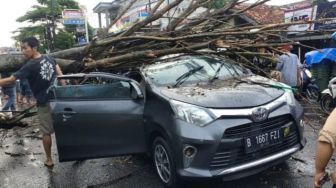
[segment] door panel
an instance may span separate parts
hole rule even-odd
[[[50,102],[53,118],[57,145],[60,161],[78,160],[83,159],[105,157],[145,152],[147,150],[145,142],[145,137],[143,119],[143,113],[144,103],[143,99],[119,98],[107,99],[103,97],[96,99],[95,94],[89,93],[90,96],[85,98],[76,98],[76,93],[73,93],[73,99],[67,97],[55,99]],[[76,91],[76,87],[71,89]],[[102,88],[101,85],[96,89]]]
[[[56,138],[60,161],[111,156],[134,153],[145,152],[146,148],[144,134],[144,128],[142,119],[143,111],[143,104],[139,104],[132,100],[125,100],[121,101],[84,101],[60,102],[52,104],[53,112],[54,126],[56,134]],[[72,113],[69,114],[65,109],[71,109]]]

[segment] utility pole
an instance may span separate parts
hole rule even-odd
[[[86,38],[86,42],[89,43],[89,39],[88,26],[88,20],[86,14],[85,17],[85,26]]]
[[[55,17],[54,12],[55,4],[54,0],[51,0],[51,28],[52,32],[50,40],[51,40],[50,42],[51,46],[50,44],[50,50],[53,51],[54,49],[55,35],[56,37],[55,26]]]
[[[51,26],[51,21],[50,23],[51,16],[47,14],[46,15],[45,19],[43,19],[41,20],[46,22],[44,26],[44,43],[47,47],[47,52],[48,54],[51,50],[52,46],[51,41],[52,43],[51,29],[52,31]]]
[[[85,21],[85,30],[86,36],[85,34],[86,42],[89,43],[89,37],[88,24],[87,11],[86,7],[82,6],[84,7],[81,7],[81,11],[82,11],[84,15],[83,14]]]

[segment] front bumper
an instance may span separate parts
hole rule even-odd
[[[186,179],[199,178],[207,178],[220,177],[226,180],[230,180],[245,177],[257,173],[286,160],[294,153],[303,148],[305,144],[305,140],[303,136],[303,127],[300,123],[303,115],[303,111],[300,105],[294,106],[284,105],[280,105],[269,114],[269,118],[263,122],[256,123],[245,117],[230,117],[220,118],[205,127],[198,127],[184,124],[184,122],[178,122],[180,129],[174,143],[175,146],[183,146],[174,148],[177,155],[177,169],[178,173],[181,177]],[[265,131],[283,127],[284,126],[290,127],[290,133],[282,142],[256,151],[251,153],[245,153],[244,146],[244,138],[251,135]],[[188,164],[185,163],[185,155],[181,152],[185,146],[192,146],[196,148],[197,152],[193,158],[188,160]]]
[[[261,172],[271,167],[283,162],[288,159],[291,155],[300,150],[301,150],[302,146],[298,143],[297,145],[288,149],[264,158],[259,159],[246,163],[225,169],[218,171],[217,174],[212,173],[207,169],[202,170],[200,169],[192,168],[182,169],[178,171],[180,176],[185,179],[204,178],[213,178],[220,177],[223,181],[228,181],[245,177]]]
[[[222,180],[230,180],[248,176],[262,171],[270,167],[282,162],[288,158],[293,154],[301,149],[302,148],[298,143],[298,145],[267,157],[263,158],[247,163],[230,168],[224,170],[219,173],[218,176],[224,176]]]

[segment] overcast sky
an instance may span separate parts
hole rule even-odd
[[[25,26],[24,25],[15,21],[18,17],[22,16],[29,10],[31,6],[37,4],[37,0],[6,0],[0,8],[0,21],[1,25],[0,34],[0,46],[12,46],[13,44],[11,37],[13,35],[11,32],[16,30],[17,28]],[[99,2],[111,2],[111,0],[76,0],[81,4],[86,6],[88,11],[88,15],[89,23],[94,27],[98,27],[98,16],[91,11]],[[267,4],[276,5],[280,5],[288,3],[297,2],[302,0],[272,0]]]

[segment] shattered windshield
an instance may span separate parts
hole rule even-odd
[[[160,85],[175,85],[179,78],[183,75],[199,67],[202,67],[202,69],[188,76],[184,82],[185,83],[194,83],[202,81],[207,81],[211,80],[215,77],[220,80],[224,80],[245,75],[244,69],[232,60],[225,58],[219,58],[204,56],[184,56],[176,59],[173,59],[168,62],[152,65],[144,69],[146,76],[150,78],[155,84]]]

